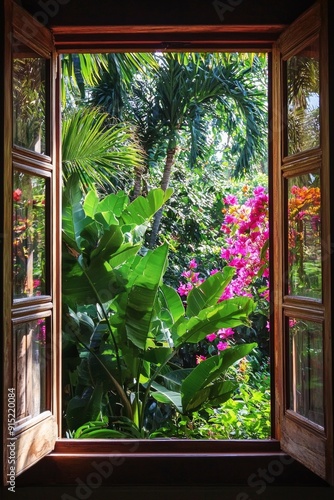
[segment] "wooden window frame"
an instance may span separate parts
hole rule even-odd
[[[273,422],[273,439],[265,441],[195,442],[172,440],[138,441],[100,440],[97,447],[96,441],[86,440],[76,442],[62,439],[57,440],[55,450],[16,479],[18,486],[52,484],[54,480],[59,484],[74,484],[78,478],[87,478],[92,471],[92,462],[114,459],[112,475],[105,478],[104,485],[126,485],[130,474],[134,484],[159,484],[163,481],[161,470],[169,469],[168,476],[173,478],[173,484],[194,483],[193,470],[201,470],[201,477],[196,478],[196,483],[204,485],[249,484],[249,479],[253,473],[262,468],[268,469],[271,464],[278,461],[284,465],[282,473],[275,478],[275,484],[296,484],[311,485],[324,486],[324,482],[295,461],[289,463],[289,456],[281,450],[279,439],[282,407],[278,388],[272,402]],[[92,27],[52,27],[57,52],[99,52],[108,50],[127,51],[171,50],[176,51],[194,50],[221,51],[232,50],[269,52],[273,67],[278,63],[274,43],[285,27],[281,25],[242,27],[214,26],[172,26],[154,27],[150,26]],[[278,245],[272,245],[272,261],[277,258],[279,268],[282,256]],[[279,135],[279,117],[270,115],[270,123]],[[270,141],[270,158],[280,156],[277,146]],[[56,143],[60,140],[60,113],[55,127]],[[274,376],[281,373],[282,367],[275,364]],[[277,99],[270,84],[269,99]],[[60,326],[60,307],[56,313],[56,324]],[[11,193],[7,189],[6,200],[11,200]],[[59,197],[57,202],[56,211],[60,212]],[[273,288],[271,293],[277,295],[279,291]],[[217,470],[225,471],[217,478]],[[273,162],[269,167],[272,174],[274,167]],[[9,215],[8,208],[5,207],[5,217]],[[10,153],[4,144],[5,155]],[[58,421],[62,420],[58,409]],[[59,389],[55,398],[59,400]],[[61,355],[57,346],[57,356]],[[275,338],[276,348],[279,339]],[[55,272],[60,274],[59,266]],[[270,184],[274,181],[270,175]],[[60,380],[58,371],[56,377]]]
[[[55,113],[56,91],[56,57],[51,33],[43,26],[30,31],[32,24],[27,23],[28,17],[22,9],[9,0],[5,0],[5,35],[4,50],[5,72],[3,82],[6,98],[4,102],[4,131],[3,138],[4,160],[3,178],[4,190],[4,211],[3,234],[7,250],[3,255],[2,279],[7,285],[2,306],[4,341],[3,347],[6,354],[3,360],[3,400],[4,410],[3,431],[4,441],[15,438],[16,470],[23,471],[27,469],[53,448],[58,435],[57,420],[61,411],[58,403],[60,394],[53,389],[52,380],[56,388],[60,385],[60,354],[59,343],[55,333],[60,323],[60,263],[56,256],[60,255],[61,240],[59,167],[57,168]],[[12,287],[13,277],[11,252],[9,250],[12,244],[12,207],[13,175],[14,171],[45,178],[45,192],[47,201],[45,209],[46,276],[46,294],[39,296],[16,298],[12,297]],[[28,415],[21,421],[16,421],[14,433],[8,434],[7,410],[6,401],[8,389],[16,387],[14,351],[16,342],[13,334],[15,326],[44,318],[48,318],[48,344],[45,354],[46,371],[44,376],[48,381],[46,389],[46,409],[37,415]],[[32,53],[46,61],[45,68],[46,103],[45,110],[45,142],[46,154],[13,144],[12,122],[12,62],[17,43],[27,46]],[[8,465],[9,455],[8,448],[3,446],[2,462]],[[5,483],[7,468],[3,465],[3,474]],[[26,379],[24,383],[28,384],[33,382]]]

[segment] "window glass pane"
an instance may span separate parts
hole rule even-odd
[[[47,409],[46,375],[47,371],[46,355],[47,349],[47,324],[46,317],[41,319],[25,322],[14,326],[14,336],[16,348],[15,358],[16,362],[16,421],[18,422],[23,419],[35,417]]]
[[[45,246],[46,240],[46,214],[45,209],[46,187],[46,182],[45,178],[40,177],[21,172],[14,172],[13,211],[13,293],[14,299],[42,295],[46,294],[45,274],[46,254]]]
[[[322,326],[320,323],[294,318],[289,318],[290,380],[290,409],[315,423],[324,426],[323,384],[323,341]]]
[[[287,62],[287,123],[288,145],[288,155],[293,154],[320,146],[319,98],[319,40],[316,41],[291,58]]]
[[[46,102],[45,98],[46,80],[46,60],[42,58],[26,46],[16,41],[13,45],[14,49],[13,60],[13,140],[14,144],[45,155],[46,139]]]
[[[322,293],[322,273],[321,250],[321,206],[320,177],[318,173],[311,173],[295,177],[289,178],[287,182],[288,186],[288,293],[294,295],[308,297],[321,301]]]

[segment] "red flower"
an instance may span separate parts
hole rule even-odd
[[[13,193],[13,198],[15,202],[17,202],[21,201],[21,198],[22,192],[18,187]]]

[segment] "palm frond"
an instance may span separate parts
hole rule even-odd
[[[74,113],[63,122],[62,137],[63,148],[62,153],[63,177],[65,181],[74,171],[79,173],[84,187],[91,186],[95,182],[113,188],[112,177],[116,172],[118,176],[131,177],[135,168],[142,168],[144,157],[143,152],[134,139],[134,132],[129,126],[122,124],[115,125],[109,129],[104,125],[108,116],[95,109],[80,109]]]

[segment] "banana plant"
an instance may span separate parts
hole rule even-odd
[[[149,192],[146,198],[138,197],[131,204],[123,191],[100,200],[95,190],[83,197],[76,178],[70,180],[64,193],[63,224],[64,257],[63,268],[63,297],[64,301],[63,340],[64,350],[72,353],[75,346],[77,359],[68,379],[76,389],[66,406],[66,421],[69,432],[75,437],[148,437],[152,423],[148,422],[152,402],[161,408],[171,410],[164,413],[169,419],[173,411],[188,415],[206,406],[214,407],[229,399],[237,387],[237,382],[226,376],[229,367],[252,350],[256,344],[235,345],[218,355],[209,357],[194,368],[183,368],[179,362],[178,351],[184,344],[200,342],[209,334],[219,329],[247,324],[255,306],[251,299],[243,297],[220,301],[222,293],[234,275],[234,268],[228,267],[213,275],[189,293],[186,309],[175,289],[164,284],[163,279],[168,263],[168,247],[163,245],[152,250],[143,248],[143,237],[152,218],[172,193],[158,189]]]

